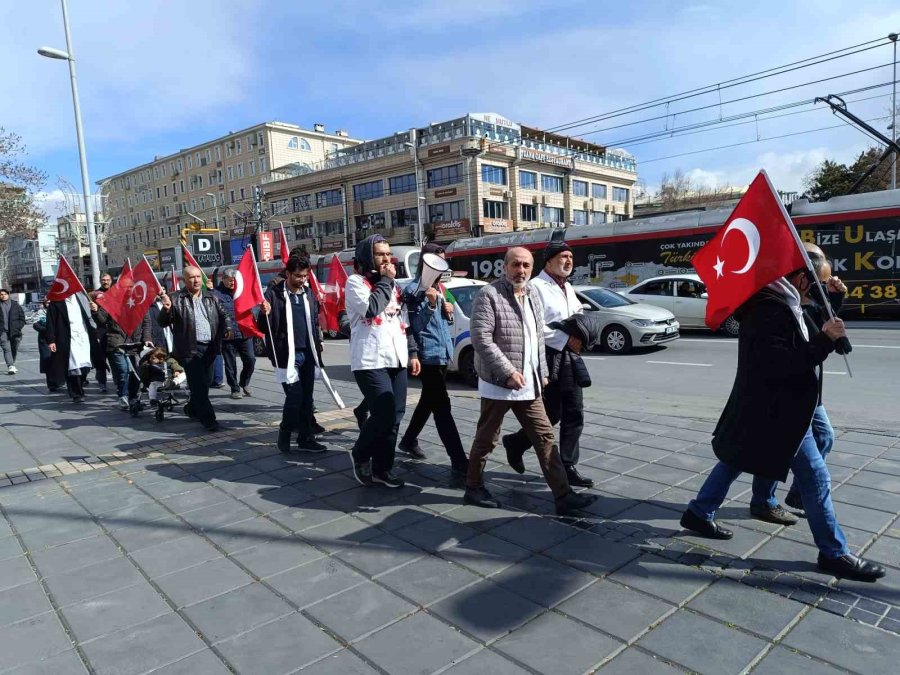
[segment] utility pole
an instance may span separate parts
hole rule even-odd
[[[887,38],[893,43],[893,52],[892,105],[892,123],[891,127],[892,133],[891,139],[896,145],[897,137],[897,47],[898,33],[890,33]],[[892,179],[891,183],[892,189],[897,189],[897,170],[898,154],[895,149],[893,154],[892,171]]]

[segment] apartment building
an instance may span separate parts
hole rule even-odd
[[[87,290],[92,288],[90,251],[85,214],[79,210],[57,218],[57,235],[56,244],[59,254],[65,257]],[[106,271],[108,261],[106,243],[107,224],[102,213],[95,212],[93,218],[98,240],[98,249],[100,253],[100,272]]]
[[[496,113],[470,113],[465,116],[346,147],[299,176],[273,171],[263,179],[269,223],[284,224],[290,242],[320,252],[340,250],[373,233],[379,233],[397,245],[426,239],[441,242],[478,235],[546,227],[562,227],[614,222],[633,215],[633,187],[637,177],[635,160],[629,153],[512,122]]]
[[[198,225],[202,229],[222,233],[216,236],[214,262],[230,261],[229,239],[240,239],[245,233],[248,218],[252,216],[253,187],[267,181],[273,169],[278,169],[280,176],[302,173],[358,142],[341,129],[329,134],[323,125],[317,124],[310,130],[282,122],[266,122],[163,156],[156,156],[152,161],[97,181],[103,196],[108,225],[106,235],[108,265],[115,273],[128,257],[133,261],[144,255],[159,269],[166,269],[173,264],[180,267],[180,256],[177,249],[183,229]]]

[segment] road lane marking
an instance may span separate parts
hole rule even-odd
[[[608,358],[606,357],[595,356],[589,355],[581,355],[583,359],[596,360],[605,360]]]
[[[689,366],[704,367],[711,367],[715,364],[701,363],[677,362],[648,360],[646,363],[654,364],[675,365]]]
[[[679,338],[678,342],[685,342],[702,343],[708,345],[725,345],[736,346],[739,342],[735,339],[731,340],[719,339],[701,339]],[[900,349],[900,346],[894,345],[880,345],[858,344],[853,343],[854,348],[892,349]]]
[[[843,371],[824,371],[824,374],[835,375],[847,375],[847,372]]]

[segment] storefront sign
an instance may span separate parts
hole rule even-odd
[[[258,235],[258,241],[259,261],[262,262],[274,260],[274,253],[273,234],[270,232],[260,232]]]
[[[450,154],[450,146],[448,145],[433,148],[429,148],[427,155],[429,158],[432,157],[446,155]]]
[[[457,188],[453,187],[454,188],[446,188],[435,190],[434,195],[435,198],[440,198],[454,196],[457,194]]]
[[[488,193],[492,196],[496,196],[503,197],[504,191],[502,188],[490,188]]]
[[[574,170],[574,158],[570,157],[562,157],[534,150],[523,148],[519,148],[519,158],[522,160],[533,161]]]
[[[178,265],[181,256],[177,256],[174,248],[167,248],[159,250],[160,258],[160,264],[163,269],[170,270],[173,265]]]
[[[147,260],[152,269],[156,271],[160,271],[161,267],[160,260],[160,250],[149,250],[144,252],[144,256]]]
[[[337,239],[333,240],[323,240],[320,249],[321,253],[339,251],[343,249],[344,245],[343,239]]]
[[[208,234],[192,234],[192,252],[198,264],[202,266],[213,266],[221,264],[221,256],[216,235]]]
[[[434,239],[440,239],[453,236],[466,235],[470,234],[470,223],[469,219],[457,219],[455,220],[431,223]]]
[[[509,219],[482,219],[481,224],[484,234],[497,233],[502,233],[511,232],[513,229],[513,221]]]

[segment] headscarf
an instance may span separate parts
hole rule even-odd
[[[786,300],[788,305],[791,310],[805,340],[809,341],[808,329],[804,320],[799,291],[783,277],[782,277],[768,285],[768,288],[773,291]]]
[[[375,244],[387,241],[381,234],[374,234],[364,239],[357,244],[355,251],[355,263],[361,274],[367,278],[375,276],[380,277],[380,271],[375,270],[374,255],[374,248]]]

